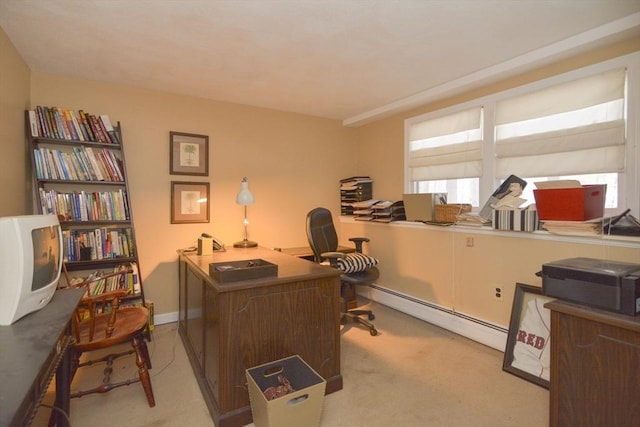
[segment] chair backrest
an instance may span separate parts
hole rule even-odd
[[[338,236],[332,218],[331,212],[325,208],[319,207],[310,211],[307,215],[306,227],[308,242],[314,254],[315,261],[319,263],[322,260],[320,253],[336,251],[338,246]]]
[[[119,307],[122,300],[130,293],[130,289],[124,288],[127,275],[133,273],[129,267],[121,267],[116,271],[109,273],[102,272],[92,274],[85,278],[70,278],[65,264],[63,264],[63,272],[69,288],[85,288],[85,293],[76,309],[72,325],[73,334],[77,344],[87,341],[92,342],[95,337],[98,318],[103,317],[108,318],[104,325],[104,338],[110,338],[113,333]],[[80,324],[85,324],[88,334],[80,334]]]

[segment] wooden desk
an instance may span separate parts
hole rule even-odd
[[[67,351],[73,343],[70,328],[71,317],[83,293],[84,289],[72,289],[61,291],[56,291],[51,301],[40,310],[26,316],[11,325],[0,327],[0,426],[26,426],[30,425],[46,392],[54,373],[56,377],[56,406],[68,414],[71,377],[71,351]],[[68,421],[53,410],[52,415],[58,426],[68,426]]]
[[[551,312],[551,367],[550,390],[550,426],[637,426],[640,418],[640,316],[632,317],[556,300],[545,305]]]
[[[243,426],[252,422],[252,418],[245,369],[296,354],[302,358],[327,381],[326,394],[342,389],[342,377],[340,373],[340,287],[339,272],[329,267],[322,266],[275,251],[262,248],[239,249],[230,247],[227,251],[204,256],[179,251],[179,331],[198,382],[213,419],[217,427]],[[218,283],[209,276],[209,263],[261,259],[278,265],[278,277],[224,283]]]

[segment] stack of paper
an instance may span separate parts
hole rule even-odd
[[[554,234],[580,236],[589,236],[602,234],[602,219],[600,218],[586,221],[544,221],[542,224],[542,228]]]

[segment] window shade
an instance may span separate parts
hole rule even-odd
[[[551,176],[596,173],[620,172],[624,170],[625,142],[625,92],[626,70],[621,69],[581,79],[496,103],[496,176],[503,179],[512,174],[524,177]]]
[[[482,111],[481,106],[471,109],[441,117],[417,122],[409,126],[409,155],[408,164],[411,181],[435,180],[478,177],[482,174],[482,138],[481,125]]]

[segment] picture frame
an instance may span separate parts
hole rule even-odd
[[[550,310],[544,307],[546,303],[554,300],[554,298],[543,295],[542,288],[535,286],[520,283],[516,283],[509,328],[503,362],[503,370],[545,388],[549,389],[551,339],[550,322]]]
[[[209,137],[206,135],[202,135],[170,131],[170,174],[175,175],[209,176]]]
[[[209,223],[209,215],[210,207],[209,196],[210,184],[207,182],[189,182],[171,181],[171,224],[205,223]]]

